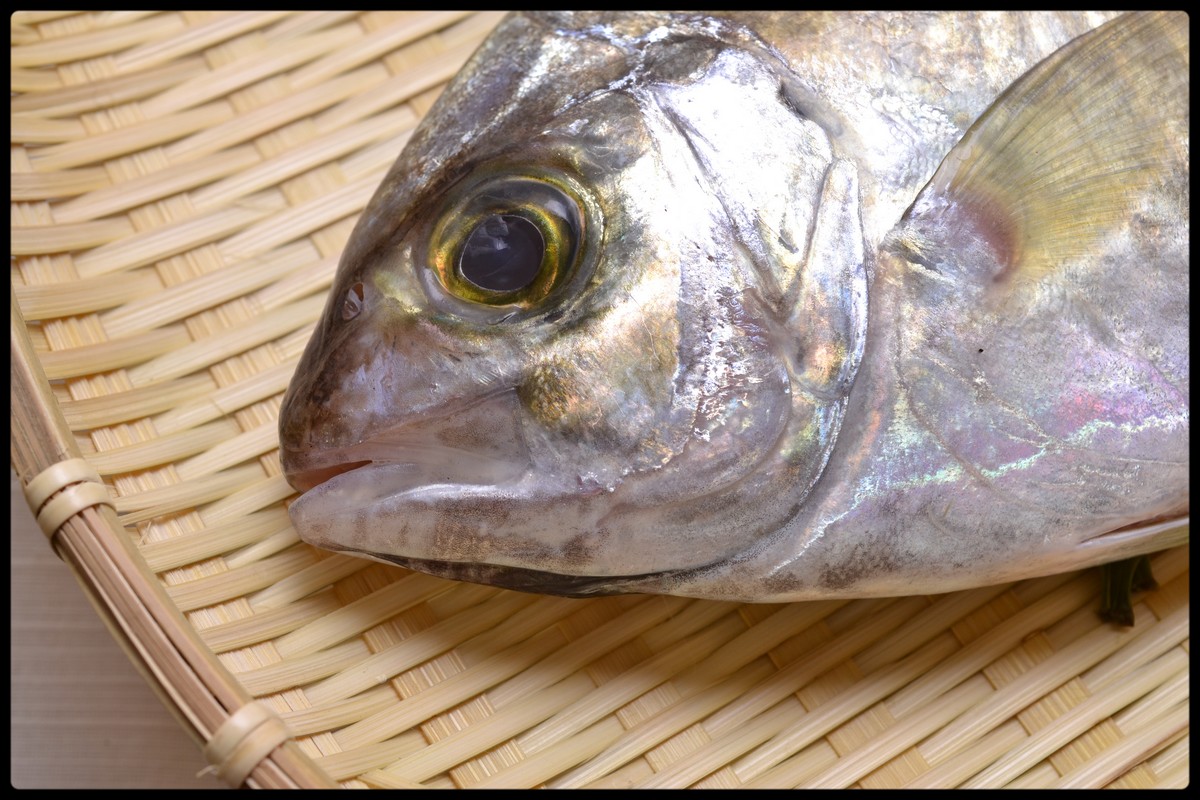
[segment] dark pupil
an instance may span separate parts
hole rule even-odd
[[[521,289],[533,283],[541,270],[544,248],[542,235],[535,225],[522,217],[510,215],[496,215],[487,218],[472,231],[464,246],[459,265],[461,276],[484,290],[506,292]]]

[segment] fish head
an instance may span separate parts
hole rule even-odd
[[[288,481],[305,494],[291,505],[292,518],[305,541],[458,578],[568,594],[632,589],[651,577],[710,565],[748,551],[794,515],[827,461],[862,349],[866,282],[854,171],[835,156],[828,130],[796,107],[775,58],[749,34],[708,16],[564,14],[508,16],[439,99],[367,206],[343,255],[325,312],[298,366],[281,408],[281,458]]]

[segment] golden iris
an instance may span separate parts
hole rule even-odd
[[[433,230],[430,249],[430,265],[445,290],[459,299],[494,306],[515,306],[526,309],[539,305],[572,274],[580,254],[584,223],[579,201],[563,187],[539,178],[501,176],[471,183],[455,194]]]

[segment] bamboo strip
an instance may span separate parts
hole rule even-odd
[[[206,524],[213,524],[226,520],[236,518],[260,509],[294,494],[294,490],[287,483],[280,474],[254,483],[246,487],[230,493],[214,502],[199,513]]]
[[[92,192],[57,205],[52,209],[56,223],[68,223],[90,220],[128,210],[208,183],[231,174],[243,172],[261,160],[253,147],[244,146],[225,151],[219,154],[175,165]]]
[[[1186,700],[1188,695],[1188,675],[1177,673],[1146,695],[1114,715],[1113,721],[1122,732],[1132,734],[1154,724],[1164,713],[1177,704]]]
[[[449,26],[467,16],[468,12],[412,12],[389,26],[373,31],[356,42],[354,47],[331,53],[317,61],[295,72],[291,78],[292,86],[298,89],[318,84],[346,71],[378,59],[390,52]]]
[[[1104,661],[1081,674],[1080,678],[1087,686],[1098,689],[1106,687],[1185,641],[1189,634],[1188,606],[1178,608],[1141,634],[1132,642]]]
[[[373,142],[414,128],[418,118],[409,108],[401,107],[313,138],[304,144],[286,150],[251,167],[192,192],[191,201],[195,207],[202,210],[221,205],[248,194],[278,185],[306,171],[318,168]]]
[[[264,611],[247,618],[239,619],[198,630],[201,640],[215,653],[224,653],[264,642],[286,633],[323,616],[338,607],[336,598],[323,594],[306,598],[283,608]]]
[[[302,36],[340,23],[344,21],[358,18],[362,16],[362,12],[348,11],[323,11],[319,12],[306,12],[302,14],[293,14],[271,25],[265,32],[266,38],[270,40],[281,39]]]
[[[580,611],[582,603],[571,599],[543,596],[504,620],[495,627],[464,643],[460,651],[463,662],[469,664],[489,658],[504,648],[531,638],[541,631],[556,626],[563,620]]]
[[[163,12],[147,10],[127,11],[102,11],[92,12],[84,16],[71,13],[64,15],[71,18],[67,23],[61,24],[56,20],[51,22],[42,28],[48,35],[57,36],[70,35],[73,31],[96,30],[108,28],[114,28],[158,15]]]
[[[249,565],[287,549],[300,542],[299,537],[291,526],[290,521],[272,534],[237,551],[226,555],[224,559],[226,566],[231,569],[237,568]]]
[[[387,741],[348,750],[315,759],[317,765],[335,780],[343,780],[360,775],[380,765],[390,763],[406,755],[417,752],[428,744],[418,732],[412,731],[393,738]],[[399,788],[413,788],[403,786]]]
[[[170,162],[194,159],[240,145],[295,121],[311,116],[344,98],[371,88],[381,80],[378,69],[365,68],[318,87],[294,93],[249,111],[235,114],[228,113],[211,120],[210,124],[190,130],[186,138],[178,136],[171,139],[179,139],[166,146],[164,152]],[[183,118],[195,112],[185,111],[171,118]],[[226,103],[209,104],[226,107]],[[345,124],[351,120],[342,120],[340,124]]]
[[[378,186],[383,174],[374,174],[352,182],[310,202],[289,208],[262,219],[244,225],[242,230],[219,245],[219,250],[227,261],[256,256],[273,248],[284,245],[362,210]]]
[[[999,787],[1018,777],[1025,771],[1117,711],[1161,685],[1163,681],[1188,668],[1187,658],[1177,651],[1162,656],[1157,660],[1139,669],[1135,675],[1099,695],[1095,695],[1055,720],[1053,724],[1038,731],[1023,742],[1019,747],[1011,748],[983,771],[963,782],[963,788]]]
[[[14,116],[18,114],[50,118],[81,114],[136,101],[190,78],[205,72],[206,66],[202,58],[188,58],[143,71],[98,78],[85,84],[54,87],[39,91],[29,91],[11,99],[10,109]]]
[[[315,330],[316,324],[314,323],[300,328],[293,332],[282,337],[275,342],[274,346],[281,360],[288,362],[293,370],[302,353],[303,353]]]
[[[282,308],[270,311],[239,327],[232,327],[221,333],[179,346],[129,370],[128,375],[130,382],[136,385],[158,382],[184,376],[272,340],[301,326],[315,321],[325,302],[325,298],[317,296],[298,301]]]
[[[54,380],[74,377],[80,374],[94,374],[133,366],[170,353],[184,346],[190,341],[185,328],[176,325],[115,340],[50,352],[41,355],[40,359],[47,378]]]
[[[1082,606],[1094,597],[1086,580],[1076,579],[1066,583],[992,628],[988,636],[972,641],[928,674],[920,677],[897,693],[889,702],[889,707],[896,716],[904,716],[929,702],[937,696],[1003,656],[1033,632],[1046,627]],[[925,757],[937,760],[933,754],[927,752]]]
[[[489,628],[533,602],[533,598],[509,593],[494,602],[474,605],[419,632],[393,646],[365,658],[359,663],[313,686],[306,689],[306,697],[316,706],[337,702],[391,679],[403,672],[432,659]]]
[[[83,140],[44,147],[29,154],[30,167],[39,172],[50,172],[95,164],[177,140],[234,118],[234,113],[227,103],[217,102],[159,119],[148,119],[114,130],[94,134]],[[173,163],[185,160],[186,152],[172,155],[168,159]]]
[[[183,611],[193,610],[240,597],[268,586],[312,562],[314,557],[310,550],[294,548],[279,555],[211,576],[167,587],[167,592],[176,607]]]
[[[316,261],[309,261],[299,266],[290,274],[258,291],[250,298],[260,304],[265,309],[273,308],[314,293],[327,291],[333,279],[338,261],[337,255]],[[296,358],[311,336],[310,331],[297,341]],[[282,339],[279,346],[283,348]]]
[[[931,606],[915,615],[886,637],[869,645],[854,656],[854,661],[864,673],[869,673],[888,663],[895,662],[929,640],[949,629],[964,618],[993,601],[1011,588],[1011,584],[977,588],[938,597]]]
[[[346,727],[333,735],[342,749],[355,749],[387,739],[477,695],[537,662],[562,646],[564,641],[560,632],[548,628],[525,641],[521,642],[478,664],[448,677],[425,691],[403,699],[391,708]]]
[[[78,120],[58,120],[14,113],[10,116],[10,142],[27,145],[58,143],[80,139],[87,136],[88,132]]]
[[[177,14],[164,14],[126,25],[116,25],[71,36],[61,36],[48,41],[14,47],[10,49],[10,64],[15,67],[33,67],[55,65],[114,53],[139,44],[171,37],[184,27],[183,19]]]
[[[194,498],[200,498],[200,502],[221,498],[230,494],[236,484],[231,485],[232,475],[212,476],[213,482],[190,483],[185,485],[178,484],[145,492],[154,497],[162,496],[167,499],[159,504],[142,507],[142,495],[117,496],[114,500],[114,504],[121,516],[122,523],[126,526],[131,527],[143,522],[192,509],[195,504]],[[246,467],[239,470],[254,470],[254,467]]]
[[[746,785],[757,786],[759,777],[771,767],[810,744],[910,682],[955,649],[953,643],[944,636],[934,639],[905,658],[866,677],[835,698],[814,708],[796,724],[774,736],[748,753],[737,765],[738,773],[753,779]]]
[[[137,388],[59,403],[64,418],[73,431],[84,431],[142,418],[170,408],[189,398],[212,390],[213,384],[208,375],[198,375]],[[172,432],[155,425],[158,432],[163,434]]]
[[[259,473],[255,467],[244,467],[189,482],[157,488],[115,498],[115,507],[126,525],[156,516],[203,504],[225,496]],[[148,511],[153,513],[135,518],[135,512]]]
[[[118,306],[140,298],[147,298],[161,290],[161,281],[150,269],[131,272],[123,281],[114,281],[107,277],[78,280],[65,285],[61,283],[21,285],[14,287],[23,314],[27,320],[40,320],[84,314]]]
[[[787,774],[788,778],[785,782],[789,784],[794,782],[798,785],[804,785],[809,778],[829,769],[837,764],[840,755],[827,739],[819,739],[806,747],[774,768],[773,773]],[[761,783],[767,785],[768,781],[762,778]],[[744,788],[754,788],[749,783]]]
[[[34,42],[41,41],[41,37],[38,34],[32,27],[21,24],[14,19],[10,19],[10,45],[17,45],[28,44]]]
[[[370,566],[370,561],[339,554],[333,554],[295,572],[286,578],[256,593],[247,599],[254,610],[280,607],[316,592]],[[277,652],[284,657],[301,654],[304,648],[290,648],[288,643],[309,634],[296,632],[275,643]],[[343,606],[344,612],[352,606]]]
[[[728,678],[687,698],[687,703],[676,702],[631,727],[611,745],[582,764],[555,778],[546,785],[551,788],[576,788],[590,785],[707,716],[771,673],[773,668],[764,658],[751,662]]]
[[[203,452],[176,465],[176,473],[184,480],[209,474],[228,468],[265,454],[278,447],[278,424],[274,420],[268,423],[232,436],[227,435],[209,447]],[[166,434],[163,438],[170,436],[183,434]]]
[[[207,450],[233,436],[237,425],[231,420],[222,420],[178,433],[153,438],[145,441],[92,454],[88,460],[101,476],[132,472],[156,466]]]
[[[35,255],[66,252],[96,247],[128,237],[134,232],[129,222],[122,218],[111,218],[103,220],[41,227],[13,227],[10,231],[10,248],[12,256]]]
[[[1180,770],[1187,772],[1190,761],[1190,736],[1186,734],[1178,740],[1165,748],[1159,753],[1150,759],[1148,763],[1153,770],[1160,776],[1165,776],[1170,773]]]
[[[421,630],[437,621],[443,620],[476,606],[480,603],[490,599],[498,600],[502,594],[508,594],[495,587],[467,582],[455,582],[454,588],[449,592],[431,596],[427,602],[420,607],[421,623],[415,623],[414,632]],[[523,600],[530,601],[534,600],[527,593],[519,592]],[[432,617],[426,620],[424,612],[428,612]],[[410,621],[414,615],[405,615]]]
[[[328,53],[345,47],[361,36],[356,25],[350,24],[283,42],[266,43],[264,47],[253,55],[210,70],[205,74],[180,83],[142,103],[141,110],[147,116],[165,116],[209,100],[224,97],[253,84],[306,63]]]
[[[1183,702],[1158,720],[1154,726],[1124,740],[1104,753],[1103,757],[1093,758],[1056,782],[1052,788],[1100,788],[1171,743],[1186,730],[1189,723],[1189,707]]]
[[[426,780],[462,762],[464,753],[479,753],[492,748],[548,717],[560,708],[580,698],[593,687],[585,674],[570,674],[557,683],[542,689],[504,714],[497,714],[425,747],[388,765],[385,770],[415,781]],[[363,779],[370,781],[373,775],[367,774]]]
[[[384,175],[393,164],[415,131],[415,125],[405,129],[399,129],[391,136],[368,146],[342,160],[339,165],[342,173],[348,177],[359,177],[373,174]],[[416,98],[401,109],[403,110],[417,103]],[[440,88],[429,91],[439,92]],[[369,119],[377,119],[377,116]]]
[[[637,783],[635,788],[666,788],[686,786],[723,767],[761,742],[778,734],[789,725],[794,723],[798,715],[793,702],[782,702],[755,717],[751,724],[739,729],[720,739],[710,739],[708,743],[677,760],[652,776]]]
[[[592,631],[581,640],[574,642],[572,646],[555,653],[524,672],[497,686],[489,692],[489,699],[498,709],[562,679],[620,645],[677,613],[684,605],[693,601],[681,597],[653,596]]]
[[[214,526],[160,541],[147,542],[141,545],[140,552],[150,570],[157,573],[221,555],[235,549],[263,539],[280,530],[291,527],[285,510],[278,508],[250,514],[224,525]]]
[[[233,207],[216,210],[132,235],[95,248],[75,258],[75,266],[81,276],[91,277],[144,266],[221,239],[277,211],[282,203],[281,199],[268,193],[244,199]]]
[[[923,744],[922,751],[931,762],[943,759],[976,739],[980,735],[1001,722],[1017,710],[1021,709],[1120,648],[1148,625],[1151,615],[1143,611],[1133,627],[1119,631],[1100,626],[1039,664],[1037,670],[1031,670],[998,691],[974,709],[970,717],[957,720],[949,724]]]
[[[238,680],[247,691],[256,696],[264,696],[316,681],[351,667],[369,653],[365,644],[357,640],[352,640],[339,645],[301,657],[289,659],[257,669],[237,673]]]
[[[798,659],[778,671],[769,679],[743,694],[740,698],[714,714],[705,724],[706,730],[714,737],[733,732],[840,663],[845,661],[889,632],[895,631],[905,619],[911,618],[915,607],[921,603],[920,598],[910,598],[908,602],[894,603],[864,625],[852,628],[826,644],[821,650],[810,657]]]
[[[380,711],[395,702],[396,692],[389,686],[384,685],[368,690],[350,698],[300,709],[285,713],[282,717],[292,732],[297,736],[306,736],[339,728],[365,718]],[[378,763],[387,763],[385,760]]]
[[[295,361],[289,361],[265,370],[238,382],[215,390],[207,394],[196,392],[191,400],[179,403],[154,419],[155,428],[164,433],[182,429],[204,423],[223,415],[231,414],[259,401],[284,391],[295,369]],[[193,380],[185,378],[177,381]]]
[[[47,200],[77,195],[103,188],[112,184],[107,174],[102,168],[88,168],[73,170],[64,170],[52,173],[19,172],[15,171],[10,172],[10,200],[15,201]]]
[[[933,767],[909,780],[903,787],[918,789],[946,789],[959,787],[970,778],[996,762],[1001,756],[1027,741],[1027,734],[1019,720],[1014,717],[981,737],[973,744]]]
[[[421,93],[445,83],[460,69],[469,54],[456,50],[450,50],[413,66],[394,76],[382,81],[374,80],[371,92],[346,92],[337,98],[339,102],[335,105],[312,109],[316,131],[323,134],[396,107]],[[361,72],[370,71],[374,77],[375,71],[365,67]]]
[[[436,594],[451,590],[455,584],[415,572],[378,591],[344,606],[328,616],[276,640],[275,649],[285,658],[306,655],[336,644],[349,637],[360,633]],[[348,557],[334,557],[352,562]]]
[[[31,93],[55,90],[61,88],[63,84],[57,73],[43,70],[25,70],[10,66],[10,92],[27,92]]]
[[[660,685],[670,680],[693,663],[701,661],[742,630],[743,626],[733,615],[725,614],[718,622],[694,634],[679,646],[666,649],[606,682],[595,691],[518,737],[518,744],[524,753],[538,753],[571,737],[587,726],[631,703]]]
[[[982,675],[977,675],[955,687],[929,706],[905,718],[902,724],[894,724],[882,735],[852,753],[846,754],[832,767],[805,782],[806,786],[817,788],[845,788],[914,745],[921,740],[961,716],[990,693],[991,687]]]
[[[733,672],[777,646],[783,641],[818,623],[847,603],[844,599],[809,603],[784,605],[766,619],[750,627],[736,639],[727,644],[703,662],[696,664],[676,680],[680,693],[686,696]]]
[[[556,743],[554,748],[541,750],[504,769],[483,778],[467,787],[476,789],[525,788],[539,785],[575,765],[588,760],[615,742],[625,730],[615,718],[606,717],[587,728]]]
[[[127,302],[120,308],[101,315],[101,321],[110,336],[119,336],[142,331],[168,324],[237,298],[283,277],[310,257],[310,248],[298,243],[281,248],[249,261],[238,261],[159,291],[156,297]]]
[[[11,17],[13,23],[20,25],[34,25],[44,22],[54,20],[81,13],[76,11],[21,10],[12,12]]]
[[[286,16],[287,12],[273,11],[228,13],[198,25],[193,25],[173,36],[164,38],[133,47],[113,58],[118,72],[125,73],[144,70],[167,69],[171,63],[204,49],[258,29]]]

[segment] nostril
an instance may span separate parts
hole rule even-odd
[[[364,288],[362,282],[357,282],[347,291],[342,308],[342,316],[343,320],[350,320],[357,316],[361,311],[363,307],[364,293]]]
[[[374,462],[367,460],[339,464],[329,467],[306,470],[286,475],[288,481],[294,488],[303,493],[341,474],[369,465]]]

